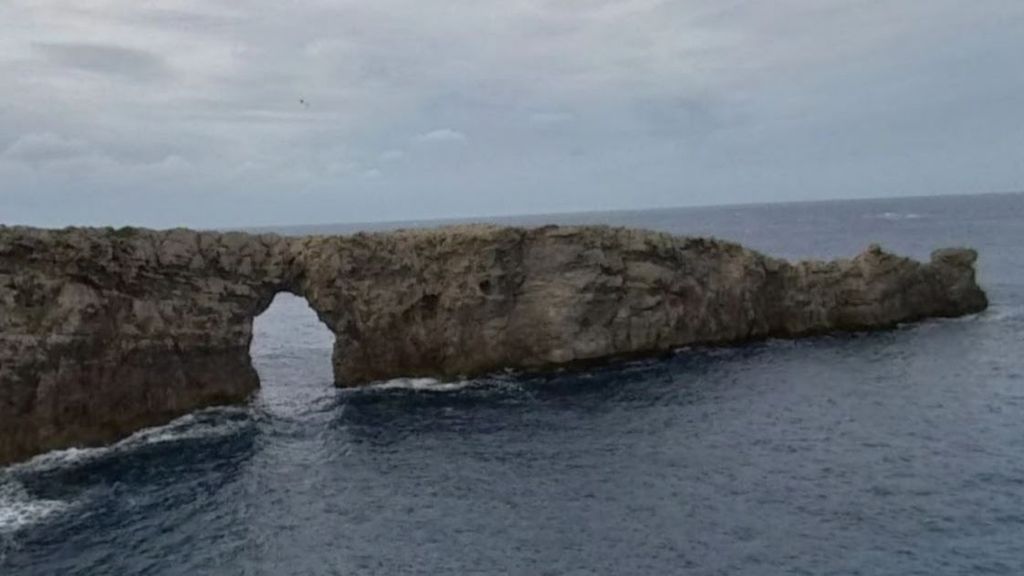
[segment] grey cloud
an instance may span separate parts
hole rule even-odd
[[[711,97],[701,98],[691,96],[683,97],[674,97],[668,96],[659,98],[642,98],[629,103],[629,117],[638,129],[644,131],[654,137],[678,139],[687,139],[702,138],[717,131],[728,121],[724,110],[728,109],[727,103],[720,98]]]
[[[0,158],[33,164],[41,164],[85,156],[90,153],[90,146],[84,141],[66,138],[50,133],[37,133],[23,136],[13,143],[0,154]]]
[[[573,114],[565,112],[536,112],[529,115],[530,122],[541,126],[548,126],[555,125],[571,121],[576,118]]]
[[[103,174],[107,176],[118,176],[133,179],[140,175],[163,176],[178,174],[192,169],[193,165],[188,159],[170,152],[161,152],[155,147],[148,149],[105,149],[95,143],[47,132],[23,135],[0,152],[0,163],[9,166],[18,166],[51,176]]]
[[[404,158],[405,154],[402,150],[396,149],[391,149],[383,152],[379,155],[378,159],[383,162],[394,162],[400,160]]]
[[[244,23],[245,17],[231,11],[218,11],[186,10],[166,8],[141,7],[135,11],[126,15],[125,20],[133,23],[160,27],[169,26],[219,33],[230,28]]]
[[[414,219],[436,216],[891,194],[1024,188],[1024,134],[1006,128],[1024,123],[1018,96],[1024,89],[1017,61],[1024,50],[1024,4],[1018,0],[895,2],[873,0],[752,2],[711,0],[452,0],[446,3],[399,0],[372,2],[312,0],[301,6],[270,0],[176,0],[158,9],[135,0],[10,0],[0,3],[0,214],[14,221],[208,226],[337,220]]]
[[[165,60],[161,57],[144,50],[113,45],[85,43],[35,43],[34,47],[49,61],[59,66],[137,80],[149,80],[161,78],[169,75],[170,69]]]

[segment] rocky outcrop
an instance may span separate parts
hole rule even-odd
[[[849,261],[787,263],[727,242],[608,227],[549,227],[533,229],[473,226],[346,236],[287,237],[181,230],[0,228],[0,465],[56,448],[107,442],[205,406],[243,401],[260,384],[249,358],[252,322],[280,290],[302,295],[337,337],[332,362],[339,387],[399,376],[468,377],[504,368],[533,369],[618,356],[657,353],[690,344],[735,342],[772,336],[793,337],[830,331],[875,329],[929,317],[962,315],[985,309],[987,302],[974,277],[975,252],[965,249],[937,250],[929,263],[920,263],[872,248]]]

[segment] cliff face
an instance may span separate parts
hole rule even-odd
[[[280,290],[304,296],[336,336],[333,364],[337,384],[345,387],[398,376],[467,377],[508,367],[531,369],[621,355],[655,353],[694,343],[724,343],[773,336],[797,336],[828,331],[874,329],[933,316],[956,316],[983,310],[988,302],[974,280],[975,252],[963,249],[937,251],[925,265],[872,248],[851,260],[791,264],[724,242],[633,230],[593,227],[521,229],[479,226],[345,236],[291,238],[237,233],[93,229],[44,230],[0,227],[0,465],[51,449],[107,442],[205,406],[243,401],[259,384],[248,354],[253,320]]]

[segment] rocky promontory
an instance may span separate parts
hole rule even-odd
[[[303,296],[336,336],[333,361],[336,384],[345,387],[400,376],[464,377],[510,368],[530,370],[619,356],[657,353],[690,344],[738,342],[768,337],[793,337],[833,331],[878,329],[925,318],[957,316],[984,310],[988,300],[975,281],[975,251],[965,249],[938,250],[926,264],[890,254],[874,247],[847,261],[789,263],[722,241],[610,227],[548,227],[528,229],[481,225],[385,233],[298,237],[170,230],[68,228],[63,231],[0,226],[0,465],[53,449],[109,442],[208,405],[242,402],[260,385],[249,356],[253,320],[281,290]]]

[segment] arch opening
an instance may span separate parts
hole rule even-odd
[[[319,318],[306,299],[290,292],[283,291],[276,294],[268,307],[253,320],[253,329],[249,352],[260,382],[256,400],[262,408],[276,415],[299,416],[313,409],[320,403],[337,393],[334,383],[331,358],[335,340],[334,334]]]

